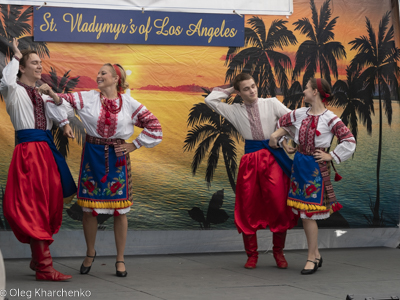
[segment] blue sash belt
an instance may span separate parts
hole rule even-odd
[[[286,174],[290,179],[293,160],[289,158],[285,151],[281,148],[277,149],[274,149],[269,146],[269,140],[264,140],[260,141],[256,140],[245,140],[245,154],[255,152],[265,148],[269,150],[285,174]]]
[[[26,129],[17,131],[16,130],[17,140],[18,144],[26,142],[47,142],[52,152],[59,171],[62,185],[63,193],[63,197],[67,198],[77,193],[77,188],[65,159],[57,149],[55,143],[54,145],[53,137],[50,130],[30,129]]]

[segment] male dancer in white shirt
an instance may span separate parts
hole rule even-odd
[[[273,254],[278,268],[287,268],[288,264],[283,254],[287,229],[293,228],[297,223],[298,218],[286,204],[289,188],[290,166],[290,160],[282,149],[278,150],[268,149],[268,140],[276,128],[276,124],[280,117],[290,111],[277,98],[258,98],[257,87],[252,76],[246,73],[240,73],[232,82],[233,87],[227,89],[215,88],[205,100],[206,104],[216,112],[231,122],[245,140],[245,153],[241,159],[237,180],[235,206],[235,223],[238,230],[243,236],[244,245],[248,258],[244,268],[255,269],[258,259],[256,230],[265,229],[268,225],[273,234]],[[222,101],[235,91],[243,100],[243,104],[228,104]],[[287,132],[281,129],[283,134]]]
[[[49,97],[41,95],[35,87],[36,82],[41,78],[42,67],[40,58],[35,51],[27,50],[21,52],[18,48],[18,41],[14,38],[13,43],[14,57],[4,69],[0,87],[0,91],[3,95],[7,110],[15,130],[18,143],[14,150],[8,174],[3,204],[3,211],[6,218],[17,239],[21,242],[30,244],[32,255],[30,268],[36,272],[36,280],[60,281],[69,279],[73,276],[62,274],[54,269],[50,253],[49,246],[53,241],[52,235],[58,232],[62,222],[63,198],[72,198],[76,193],[76,186],[65,160],[54,145],[53,138],[50,131],[52,123],[46,109],[46,100],[50,101]],[[47,84],[38,89],[51,95],[53,93]]]

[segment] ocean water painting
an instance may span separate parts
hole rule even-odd
[[[204,95],[214,87],[228,87],[233,76],[241,71],[249,72],[255,77],[261,97],[276,97],[293,108],[301,106],[302,90],[310,76],[327,78],[336,90],[345,94],[349,103],[367,103],[371,126],[369,135],[360,114],[354,113],[351,120],[358,125],[357,150],[352,158],[336,167],[343,179],[333,184],[338,201],[343,205],[338,223],[334,220],[330,226],[361,227],[377,226],[398,227],[399,221],[400,186],[400,108],[398,97],[399,74],[380,67],[386,63],[367,65],[386,80],[379,80],[385,93],[380,95],[384,105],[380,109],[378,79],[368,81],[360,58],[364,49],[379,47],[393,57],[392,66],[398,66],[399,38],[397,21],[391,17],[391,1],[364,1],[363,10],[345,1],[332,3],[328,0],[303,0],[294,2],[294,13],[290,16],[245,16],[246,37],[244,47],[222,47],[68,43],[44,43],[42,52],[43,68],[42,79],[58,88],[62,81],[74,81],[73,91],[97,89],[96,76],[99,68],[105,63],[119,63],[125,68],[130,87],[126,92],[143,104],[160,120],[164,137],[160,145],[150,149],[142,148],[130,154],[134,186],[134,203],[128,217],[130,230],[173,230],[234,229],[234,211],[235,195],[228,177],[223,158],[219,158],[213,178],[208,186],[206,179],[207,158],[202,162],[194,175],[191,168],[195,150],[185,151],[185,140],[192,126],[187,123],[191,109],[204,101]],[[7,180],[7,174],[15,143],[15,135],[4,101],[0,99],[0,187],[4,190]],[[9,39],[7,27],[22,22],[29,33],[21,33],[20,38],[30,37],[29,46],[34,48],[32,15],[20,21],[19,15],[33,7],[9,5],[10,14],[3,25],[5,29],[0,35],[5,41]],[[69,166],[76,181],[78,176],[82,146],[78,138],[62,145]],[[81,212],[74,199],[71,204],[65,204],[62,229],[82,230]],[[0,69],[4,67],[13,55],[4,43],[0,47]],[[113,217],[104,217],[99,222],[100,229],[113,230]],[[340,117],[344,111],[344,105],[331,105],[327,107]],[[209,210],[216,205],[221,217],[210,222]],[[243,154],[244,142],[237,142],[237,164]],[[0,229],[7,229],[0,202]],[[379,163],[380,194],[377,206],[377,167]],[[367,100],[356,93],[371,89]],[[360,79],[362,88],[357,89],[351,84]],[[316,15],[325,20],[316,27]],[[130,142],[141,132],[137,127]],[[85,134],[80,128],[75,135]],[[381,137],[381,158],[378,152]],[[380,135],[380,120],[382,125],[382,135]],[[333,139],[332,150],[337,145]],[[365,48],[359,47],[363,41]],[[350,88],[344,93],[344,87]]]

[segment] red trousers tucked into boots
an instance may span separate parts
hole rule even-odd
[[[248,259],[244,267],[250,269],[255,268],[258,260],[258,254],[257,235],[255,234],[247,235],[243,233],[242,234],[245,248]],[[285,245],[285,241],[287,232],[279,233],[273,233],[273,255],[275,259],[278,268],[284,269],[288,267],[288,264],[284,256],[283,251]]]
[[[57,281],[61,281],[66,280],[72,278],[72,276],[63,274],[55,270],[53,267],[52,256],[51,258],[49,247],[49,242],[44,240],[31,239],[30,243],[32,254],[32,259],[30,267],[35,268],[36,274],[36,280]]]
[[[256,234],[247,235],[243,233],[242,234],[245,248],[246,254],[247,252],[248,259],[244,267],[250,269],[251,269],[255,268],[258,260],[258,250],[257,252],[258,247],[257,242],[257,238]]]
[[[286,236],[287,232],[286,231],[284,232],[279,232],[273,233],[273,255],[276,261],[278,268],[282,268],[284,269],[288,267],[288,264],[284,256],[283,251],[285,244]]]

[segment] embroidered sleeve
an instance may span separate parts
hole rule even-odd
[[[294,110],[281,116],[278,121],[276,127],[277,129],[282,128],[286,130],[292,139],[295,135],[295,128],[294,123],[296,120],[296,110]]]
[[[234,105],[231,105],[224,102],[222,100],[226,99],[230,95],[226,90],[217,87],[213,89],[213,91],[205,98],[205,102],[207,106],[222,116],[227,119],[234,125],[235,120],[234,111]]]
[[[144,146],[147,148],[151,148],[155,146],[161,142],[163,134],[162,133],[162,129],[159,120],[144,106],[141,103],[140,106],[136,109],[132,115],[132,121],[134,125],[138,127],[143,128],[143,130],[139,135],[133,142],[137,148]]]
[[[68,117],[74,117],[75,115],[75,110],[79,111],[83,109],[85,105],[84,104],[84,97],[90,97],[90,93],[93,91],[89,91],[87,92],[82,92],[68,93],[62,94],[64,93],[59,93],[57,94],[59,97],[61,101],[60,106],[64,107],[64,108],[67,112]]]
[[[339,163],[344,161],[351,157],[354,152],[356,148],[356,142],[352,133],[342,121],[336,115],[327,123],[331,131],[337,138],[339,143],[334,150],[330,152],[331,156],[332,156],[336,163],[340,164]]]
[[[83,99],[82,92],[75,92],[77,93],[72,93],[60,94],[62,93],[57,94],[60,98],[62,102],[64,101],[68,102],[73,109],[79,110],[83,109],[84,105]]]
[[[49,97],[46,96],[46,98],[44,98],[45,106],[45,110],[46,116],[50,119],[59,123],[59,127],[62,127],[69,123],[66,109],[61,105],[57,105],[53,102],[55,101]]]
[[[296,120],[296,116],[295,112],[297,111],[292,111],[288,113],[287,113],[280,117],[277,123],[277,128],[285,127],[289,127],[294,125],[293,124]]]

